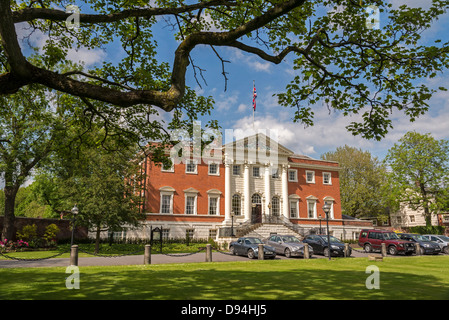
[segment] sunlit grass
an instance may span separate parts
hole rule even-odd
[[[374,262],[364,258],[336,259],[329,261],[325,259],[314,259],[308,260],[298,259],[267,261],[224,262],[94,267],[80,267],[80,290],[68,290],[65,285],[67,275],[65,267],[0,269],[0,299],[130,299],[173,300],[177,299],[238,300],[257,299],[272,300],[309,299],[435,299],[445,300],[449,298],[449,255],[437,257],[425,257],[385,258],[383,262]],[[365,273],[366,267],[373,264],[380,268],[380,289],[368,290],[364,284],[369,274]]]

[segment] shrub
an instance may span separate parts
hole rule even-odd
[[[56,242],[56,235],[60,230],[55,224],[51,224],[46,227],[45,232],[43,236],[43,238],[47,243]]]
[[[411,233],[426,234],[444,234],[445,227],[443,226],[417,226],[413,227],[410,227],[410,231]]]
[[[36,224],[31,224],[33,225],[27,225],[23,227],[21,232],[17,232],[17,234],[16,234],[18,239],[30,241],[35,241],[38,237],[37,232],[37,228]]]
[[[22,251],[24,247],[25,248],[29,247],[29,244],[26,242],[22,240],[17,240],[19,241],[14,242],[11,240],[4,239],[4,241],[0,241],[0,250],[1,252],[6,251],[15,251],[19,250]]]

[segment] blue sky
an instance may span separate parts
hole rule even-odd
[[[254,126],[256,130],[261,129],[278,130],[279,142],[295,152],[317,158],[322,154],[345,144],[370,151],[373,155],[383,159],[389,148],[408,131],[414,130],[423,133],[431,133],[436,139],[449,139],[449,92],[443,92],[436,94],[430,103],[430,108],[429,112],[412,123],[402,114],[392,114],[393,128],[382,141],[366,140],[360,137],[355,137],[344,128],[355,118],[346,117],[334,112],[330,113],[326,106],[319,104],[314,106],[315,118],[314,126],[308,127],[292,121],[293,110],[278,105],[277,98],[272,95],[281,92],[292,78],[292,65],[293,55],[287,57],[283,63],[276,65],[265,61],[256,56],[245,53],[232,48],[221,48],[217,49],[224,58],[231,62],[226,64],[226,69],[228,80],[226,93],[224,89],[225,85],[220,62],[210,48],[204,46],[195,49],[192,56],[197,64],[206,70],[205,74],[207,85],[202,84],[202,88],[198,87],[193,77],[193,72],[189,68],[187,84],[203,94],[213,96],[216,102],[215,109],[213,115],[219,122],[223,129],[233,129],[237,132],[253,128],[252,95],[253,80],[258,93]],[[439,37],[444,41],[448,40],[447,31],[449,27],[449,15],[447,14],[434,24],[433,28],[423,34],[423,38]],[[422,79],[425,83],[449,86],[449,71],[432,79]],[[405,3],[411,6],[419,6],[427,7],[431,1],[401,0],[391,0],[394,8]],[[379,21],[382,28],[382,13]]]
[[[204,74],[208,85],[201,83],[202,89],[197,85],[190,67],[187,76],[187,84],[201,94],[213,97],[216,103],[213,115],[223,129],[233,129],[239,132],[253,128],[252,93],[253,80],[258,94],[254,125],[255,129],[263,129],[278,130],[279,143],[299,154],[304,154],[318,159],[322,154],[345,144],[363,149],[382,159],[390,147],[408,131],[415,130],[422,133],[431,133],[436,139],[449,139],[449,92],[438,93],[431,101],[429,112],[411,124],[403,114],[392,114],[394,128],[381,142],[368,140],[352,136],[345,128],[354,118],[344,117],[340,114],[329,111],[326,106],[319,104],[314,106],[315,118],[315,126],[308,127],[292,121],[293,110],[279,106],[273,94],[282,92],[292,77],[292,63],[293,55],[287,57],[283,63],[275,65],[252,55],[244,53],[232,48],[217,48],[223,58],[231,62],[225,65],[228,79],[226,93],[224,79],[222,75],[221,63],[212,50],[206,46],[201,46],[192,51],[192,56],[198,66],[206,70]],[[74,60],[83,60],[88,67],[118,56],[120,51],[89,50],[81,48],[78,52],[74,50],[69,53]],[[169,63],[177,44],[170,35],[170,30],[160,23],[154,31],[159,40],[160,53]],[[444,32],[449,29],[449,16],[447,14],[434,24],[433,28],[423,35],[430,38],[439,37],[444,41],[448,40]],[[414,6],[428,6],[430,0],[390,0],[395,8],[404,3]],[[427,83],[448,86],[449,72],[432,79],[422,79]],[[34,34],[36,44],[45,39],[44,35]],[[382,28],[382,14],[379,20]],[[204,123],[210,118],[203,118]],[[164,119],[170,115],[163,115]]]

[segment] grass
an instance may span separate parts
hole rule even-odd
[[[366,258],[317,259],[304,260],[300,259],[265,261],[223,262],[95,267],[80,267],[80,290],[68,290],[65,286],[65,280],[68,275],[65,267],[0,269],[0,300],[38,300],[53,299],[72,300],[76,299],[115,300],[137,299],[160,300],[286,300],[364,299],[368,300],[381,299],[420,300],[424,299],[439,300],[449,300],[449,256],[436,256],[426,257],[416,256],[400,258],[396,257],[384,258],[384,262],[373,262]],[[368,290],[364,284],[369,274],[365,273],[367,266],[375,264],[380,268],[380,289]]]
[[[70,258],[70,244],[64,244],[62,245],[58,245],[58,249],[46,250],[41,250],[17,252],[8,252],[3,254],[9,257],[24,259],[40,259],[50,257],[62,253],[62,255],[58,255],[56,258]],[[115,243],[110,246],[109,244],[101,243],[100,246],[99,255],[112,255],[133,254],[144,255],[144,245],[128,244],[117,244]],[[192,243],[188,246],[182,243],[165,243],[162,250],[164,254],[197,252],[200,248],[204,248],[207,244],[203,243]],[[79,244],[79,257],[92,257],[94,252],[95,244]],[[156,254],[160,253],[160,246],[156,243],[152,248],[152,253]],[[9,259],[1,255],[0,254],[0,260]]]

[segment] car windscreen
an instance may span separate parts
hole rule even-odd
[[[293,236],[283,236],[285,237],[281,237],[284,242],[293,243],[300,243],[300,240],[297,238]]]
[[[395,240],[400,239],[396,233],[390,232],[388,233],[384,233],[383,235],[385,240]]]
[[[411,235],[412,238],[418,241],[428,241],[430,240],[425,237],[421,235]]]
[[[446,241],[448,241],[449,243],[449,237],[445,236],[438,235],[440,236],[438,236],[441,240]]]
[[[333,236],[329,236],[329,239],[331,243],[342,243],[342,241],[338,239]],[[326,242],[327,242],[328,238],[325,234],[323,237],[322,235],[322,239]]]
[[[246,239],[246,240],[253,244],[256,244],[263,243],[260,239],[256,238],[250,238]]]

